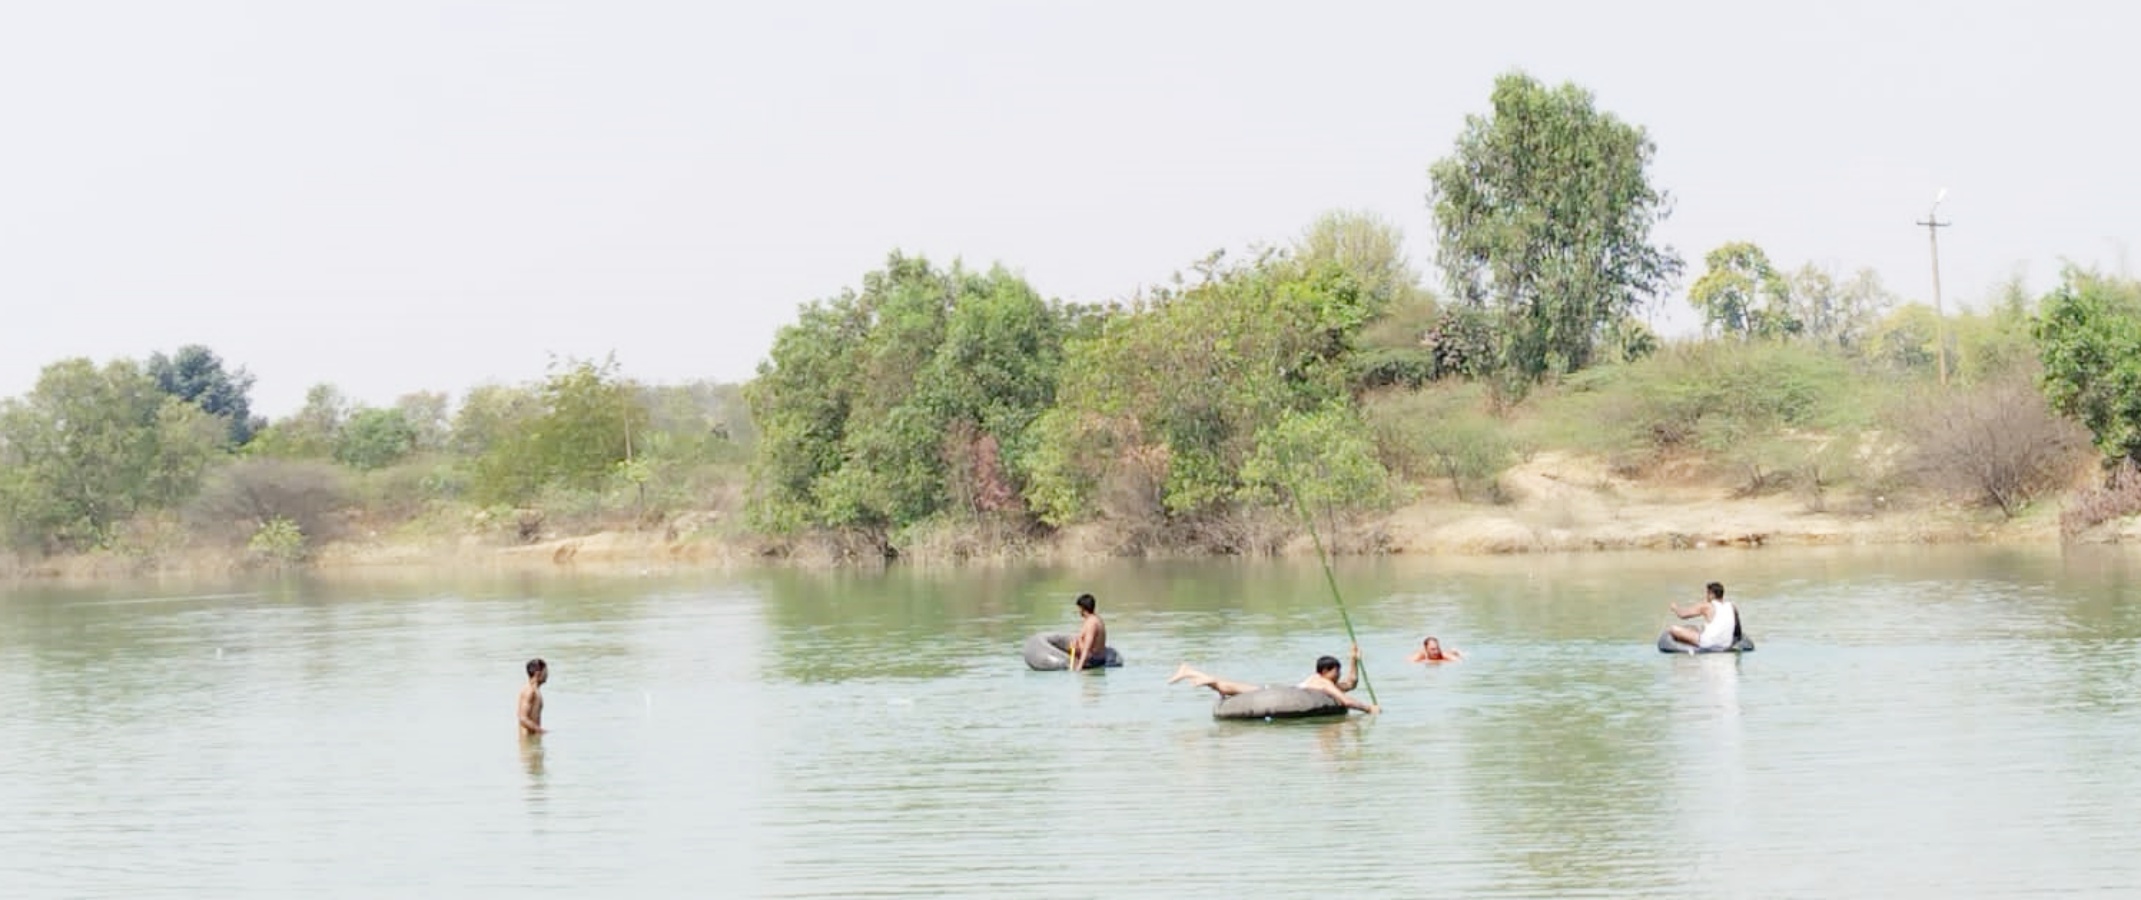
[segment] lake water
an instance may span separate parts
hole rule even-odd
[[[1499,897],[2132,896],[2141,889],[2140,554],[1904,548],[1344,561],[1339,574],[1383,715],[1296,723],[1214,722],[1209,692],[1163,682],[1180,660],[1241,681],[1297,680],[1320,653],[1343,654],[1345,634],[1314,563],[1210,563],[938,572],[287,579],[245,584],[20,588],[0,601],[0,897],[1177,897],[1448,896]],[[1744,658],[1667,656],[1653,649],[1668,600],[1691,601],[1711,578],[1725,581],[1760,649]],[[1096,593],[1126,667],[1085,675],[1027,672],[1017,650],[1029,632],[1069,629],[1078,592]],[[512,723],[523,660],[549,659],[547,738],[524,744]],[[1401,662],[1426,632],[1467,653],[1465,663],[1429,669]]]

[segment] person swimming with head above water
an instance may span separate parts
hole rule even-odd
[[[1361,701],[1346,693],[1357,686],[1360,652],[1355,645],[1350,652],[1353,672],[1349,675],[1336,657],[1323,656],[1316,661],[1315,672],[1294,687],[1324,693],[1349,708],[1373,714],[1380,711],[1379,705]],[[1223,698],[1262,690],[1268,686],[1218,679],[1182,663],[1168,681],[1169,685],[1186,679],[1195,686],[1210,688]]]
[[[1428,636],[1423,640],[1422,647],[1408,661],[1414,663],[1425,663],[1434,664],[1459,661],[1463,659],[1462,653],[1454,649],[1445,649],[1436,637]]]

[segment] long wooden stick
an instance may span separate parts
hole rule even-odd
[[[1301,498],[1294,467],[1288,454],[1288,489],[1293,501],[1293,505],[1309,531],[1329,590],[1340,615],[1352,646],[1357,648],[1358,642],[1350,618],[1335,580],[1333,571],[1319,533]],[[1355,661],[1355,671],[1372,704],[1380,705],[1364,667],[1360,661]]]

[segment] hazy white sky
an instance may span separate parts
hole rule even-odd
[[[2141,185],[2133,160],[2131,37],[2141,26],[2141,6],[2107,3],[1072,3],[408,2],[100,2],[8,3],[0,25],[0,396],[27,391],[43,364],[78,354],[102,360],[202,342],[257,375],[256,409],[280,416],[321,380],[374,404],[405,392],[538,377],[549,354],[616,354],[629,374],[654,381],[748,378],[800,301],[837,294],[894,249],[1021,269],[1044,294],[1077,301],[1123,296],[1216,248],[1287,239],[1327,208],[1373,209],[1406,229],[1416,263],[1432,260],[1425,172],[1508,69],[1591,88],[1602,107],[1649,129],[1660,148],[1654,176],[1678,201],[1661,234],[1699,273],[1700,254],[1726,240],[1756,240],[1781,265],[1873,266],[1901,294],[1930,297],[1925,208],[1943,185],[1942,278],[1949,303],[1980,300],[2018,268],[2041,290],[2065,257],[2117,268],[2141,231]],[[1678,293],[1661,306],[1659,324],[1678,331],[1694,320]]]

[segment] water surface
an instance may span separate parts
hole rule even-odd
[[[2141,565],[2120,553],[1886,548],[1346,562],[1339,574],[1384,715],[1305,723],[1215,723],[1208,693],[1163,681],[1180,660],[1248,682],[1300,679],[1318,654],[1343,654],[1344,632],[1313,563],[1207,563],[951,572],[793,573],[587,578],[421,576],[15,589],[0,604],[0,897],[716,896],[1516,896],[1683,897],[2130,895],[2141,887],[2141,703],[2135,699]],[[1670,600],[1690,601],[1710,578],[1725,581],[1760,649],[1747,657],[1667,657],[1651,647]],[[1089,675],[1026,672],[1016,651],[1027,633],[1071,628],[1071,597],[1093,591],[1128,666]],[[545,739],[521,742],[511,721],[522,661],[537,654],[552,662]],[[1467,662],[1430,669],[1401,663],[1426,632],[1466,652]]]

